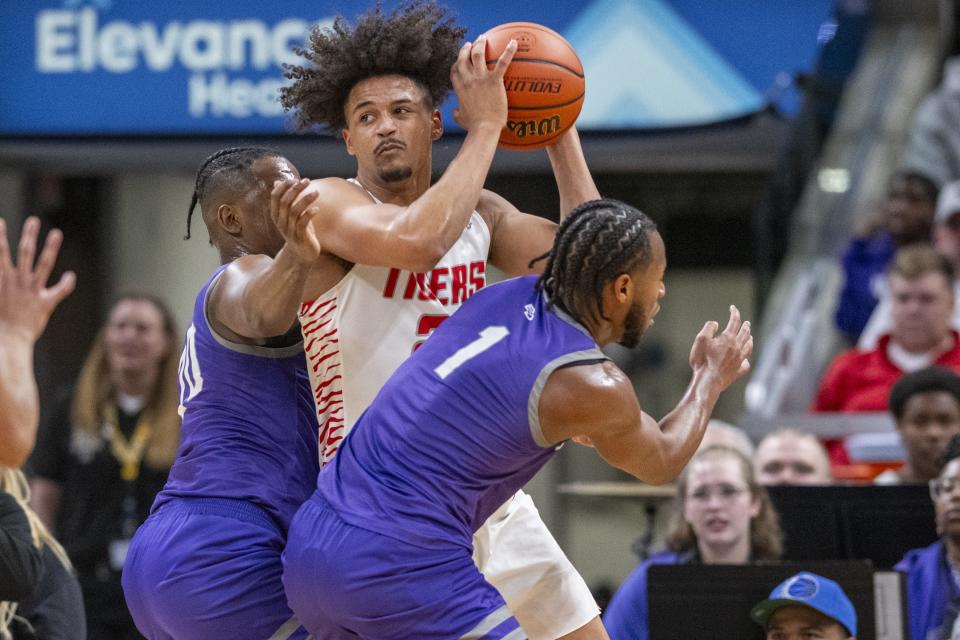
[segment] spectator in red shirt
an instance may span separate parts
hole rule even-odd
[[[905,373],[915,371],[934,364],[960,371],[960,341],[956,332],[950,327],[954,301],[954,270],[949,261],[927,245],[913,245],[899,250],[889,268],[888,283],[890,289],[892,325],[890,333],[881,337],[874,350],[851,349],[839,355],[831,364],[821,382],[813,407],[815,412],[882,412],[887,410],[889,392],[895,382]]]

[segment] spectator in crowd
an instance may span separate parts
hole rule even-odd
[[[737,450],[750,459],[754,454],[754,445],[745,431],[734,425],[718,419],[712,419],[708,422],[706,430],[697,451],[717,446],[727,447]]]
[[[917,173],[899,171],[892,176],[889,183],[887,199],[876,220],[870,222],[864,230],[851,239],[842,259],[845,280],[836,311],[836,322],[840,331],[847,336],[851,343],[855,343],[866,325],[879,298],[884,271],[894,254],[899,248],[915,243],[929,243],[937,195],[937,187],[926,177]]]
[[[667,541],[668,550],[654,555],[636,567],[613,598],[602,619],[612,640],[644,640],[648,637],[647,570],[653,564],[746,564],[752,561],[778,560],[782,551],[782,535],[774,509],[764,488],[757,483],[750,460],[736,449],[717,446],[697,452],[677,481],[676,509]]]
[[[955,274],[960,273],[960,180],[943,187],[938,196],[933,231],[933,248],[951,263]],[[884,283],[880,299],[858,341],[858,347],[862,350],[869,350],[875,348],[879,337],[891,331],[891,302],[888,286]],[[960,283],[954,281],[954,306],[951,322],[953,329],[960,329]]]
[[[956,370],[960,369],[960,343],[957,332],[951,329],[951,316],[954,304],[953,287],[954,273],[949,261],[929,246],[917,245],[899,250],[890,266],[888,279],[891,293],[892,326],[890,333],[881,337],[875,349],[867,351],[851,349],[839,355],[831,364],[821,382],[813,407],[815,412],[881,412],[887,409],[889,393],[894,383],[904,374],[935,364]]]
[[[903,166],[926,175],[941,188],[949,182],[960,179],[960,57],[952,57],[945,62],[942,83],[923,100],[915,112],[904,155]]]
[[[903,376],[892,388],[889,403],[905,452],[905,465],[899,469],[886,471],[873,481],[877,484],[926,483],[937,477],[940,472],[947,445],[954,436],[960,435],[960,376],[948,369],[941,367],[929,367]]]
[[[933,241],[935,249],[950,261],[956,273],[960,266],[960,179],[945,186],[938,197],[933,234]]]
[[[833,482],[828,454],[824,446],[814,435],[794,429],[785,428],[768,433],[759,443],[754,459],[755,472],[760,485],[827,485]]]
[[[841,587],[833,580],[808,572],[801,572],[789,578],[773,589],[768,599],[757,604],[751,611],[752,619],[764,628],[767,640],[798,640],[810,638],[820,638],[824,640],[840,640],[855,637],[857,632],[857,614],[851,602]]]
[[[156,493],[163,487],[178,444],[180,419],[178,413],[178,336],[171,314],[163,302],[148,295],[122,296],[114,305],[85,362],[72,394],[65,394],[51,412],[41,431],[31,467],[35,475],[33,481],[34,509],[62,541],[77,570],[85,600],[89,636],[92,640],[140,638],[124,603],[120,578],[130,537],[147,516]]]
[[[79,585],[65,551],[53,537],[28,505],[29,493],[26,476],[18,469],[0,466],[0,533],[0,601],[0,629],[0,638],[37,638],[45,640],[83,640],[86,636],[83,602]]]
[[[895,568],[906,573],[910,637],[914,639],[926,640],[930,638],[945,639],[950,637],[960,605],[960,586],[956,577],[960,574],[960,437],[954,437],[949,444],[944,459],[945,463],[939,475],[929,482],[931,497],[934,503],[937,529],[940,539],[929,546],[909,551]]]
[[[5,221],[0,217],[0,443],[0,465],[18,468],[26,461],[36,441],[39,407],[38,392],[33,370],[33,353],[35,344],[55,308],[75,287],[75,274],[66,272],[55,286],[48,288],[46,283],[52,271],[62,240],[62,233],[56,229],[49,232],[35,268],[34,260],[40,227],[40,220],[31,216],[24,224],[18,249],[17,264],[13,264],[7,239]]]

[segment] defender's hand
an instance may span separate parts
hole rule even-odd
[[[690,355],[690,365],[696,371],[703,371],[718,387],[721,392],[750,370],[749,358],[753,348],[753,338],[751,334],[749,321],[742,321],[739,310],[731,304],[729,321],[725,329],[717,335],[718,325],[715,321],[707,322],[694,341]]]
[[[279,231],[286,241],[286,245],[300,261],[308,263],[317,259],[321,253],[321,245],[314,228],[310,223],[317,212],[309,206],[318,198],[318,192],[307,189],[311,185],[309,178],[296,181],[288,180],[275,182],[271,195],[271,216]]]

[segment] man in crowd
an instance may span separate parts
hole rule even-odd
[[[836,311],[836,326],[854,343],[866,325],[877,302],[881,290],[884,271],[896,250],[914,243],[929,243],[930,234],[937,197],[937,187],[925,176],[915,172],[899,171],[890,178],[887,199],[875,220],[871,220],[868,227],[851,239],[843,257],[843,267],[845,280]]]
[[[895,420],[906,455],[905,464],[900,469],[887,471],[876,478],[874,483],[883,484],[925,483],[936,477],[941,469],[943,456],[952,437],[960,434],[960,376],[948,369],[941,367],[929,367],[903,376],[893,387],[890,394],[890,410]]]
[[[841,587],[833,580],[808,572],[801,572],[789,578],[774,588],[768,599],[756,605],[751,612],[752,619],[764,628],[767,640],[804,640],[810,638],[829,640],[855,639],[857,628],[857,617],[855,609]]]
[[[754,459],[754,465],[758,480],[762,485],[823,485],[832,483],[830,463],[826,449],[814,435],[794,429],[780,429],[766,435],[759,444]]]
[[[935,364],[955,370],[960,369],[960,343],[957,332],[951,329],[951,317],[954,305],[954,272],[950,262],[929,246],[916,245],[899,250],[889,270],[889,284],[891,296],[892,325],[890,333],[882,336],[874,350],[851,349],[841,354],[832,362],[822,380],[813,407],[815,412],[881,412],[887,409],[890,389],[903,374]]]
[[[934,249],[947,259],[953,267],[955,274],[960,272],[960,180],[949,184],[940,191],[937,200],[932,236]],[[891,301],[888,287],[884,285],[881,297],[857,343],[859,348],[863,350],[873,349],[881,336],[890,332],[891,326]],[[960,294],[956,281],[954,287],[954,308],[951,322],[954,329],[960,329]]]

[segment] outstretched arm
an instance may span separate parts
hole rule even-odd
[[[58,304],[75,288],[75,275],[71,272],[66,272],[52,288],[46,286],[62,242],[62,233],[55,228],[48,233],[39,258],[34,268],[40,221],[32,216],[25,221],[18,249],[17,264],[13,265],[7,239],[5,222],[0,218],[0,443],[0,465],[18,468],[24,463],[34,446],[38,425],[39,401],[33,366],[33,352],[35,343],[45,328],[51,314]]]
[[[718,335],[716,322],[708,322],[697,337],[691,351],[692,380],[677,407],[658,422],[641,410],[628,377],[612,363],[562,369],[554,373],[548,381],[540,401],[541,426],[548,441],[555,442],[574,437],[593,446],[608,463],[652,484],[661,484],[673,480],[691,458],[700,442],[711,414],[722,391],[749,370],[748,359],[753,345],[749,322],[740,322],[739,312],[733,306],[727,327]]]
[[[552,248],[557,228],[556,224],[541,217],[521,212],[505,199],[489,191],[484,191],[477,208],[491,229],[490,262],[510,276],[515,276],[541,272],[545,264],[542,260],[530,269],[529,264],[531,260],[546,253]],[[584,202],[601,198],[584,158],[579,136],[575,127],[571,127],[553,144],[546,147],[560,194],[560,220],[564,219],[574,208]]]
[[[286,334],[295,324],[304,285],[312,263],[319,257],[322,248],[310,223],[315,213],[307,209],[317,196],[315,192],[296,199],[309,184],[309,180],[276,182],[271,193],[271,217],[286,242],[274,258],[264,255],[248,255],[233,261],[212,286],[207,313],[214,326],[224,337],[256,343],[264,339]]]

